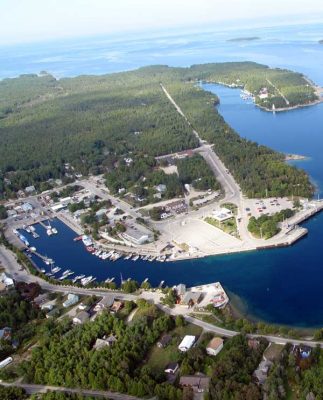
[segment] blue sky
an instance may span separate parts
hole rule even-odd
[[[305,21],[310,19],[323,20],[323,0],[195,0],[0,0],[0,43],[4,44],[83,36],[109,34],[116,34],[130,32],[154,31],[188,27],[226,24],[230,23],[241,24],[247,19],[253,23],[283,23],[287,24],[296,20]]]

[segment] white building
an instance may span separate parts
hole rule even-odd
[[[123,237],[127,240],[136,245],[141,245],[152,240],[153,236],[151,231],[139,225],[131,225],[133,226],[128,226],[126,232],[123,233]]]
[[[180,351],[185,352],[189,350],[194,344],[196,339],[196,337],[191,335],[186,335],[183,339],[178,348]]]
[[[222,350],[223,346],[223,339],[218,337],[214,337],[208,344],[206,348],[206,351],[208,355],[215,356]]]
[[[232,211],[228,209],[223,207],[223,208],[218,209],[220,210],[213,211],[213,219],[214,217],[217,221],[222,222],[233,217],[233,215]]]

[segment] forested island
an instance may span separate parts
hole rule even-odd
[[[53,180],[59,178],[65,183],[75,179],[75,175],[106,174],[108,183],[114,181],[127,158],[134,162],[124,178],[136,185],[139,178],[147,177],[155,184],[160,183],[160,171],[156,174],[155,157],[198,147],[199,143],[191,128],[170,103],[160,88],[160,82],[164,84],[203,139],[214,145],[215,151],[231,172],[247,196],[283,196],[291,194],[309,197],[313,190],[306,173],[284,163],[284,155],[240,137],[224,120],[215,107],[219,100],[214,95],[201,89],[196,83],[200,81],[220,82],[227,85],[244,87],[255,95],[256,103],[271,108],[274,101],[278,108],[284,101],[276,88],[288,99],[290,105],[310,103],[316,99],[315,91],[301,74],[281,69],[271,69],[254,62],[195,65],[189,68],[172,68],[165,66],[144,67],[134,71],[98,76],[82,76],[57,80],[49,74],[23,75],[14,79],[6,79],[0,82],[0,136],[1,140],[0,157],[0,196],[5,197],[15,197],[20,189],[34,185],[38,191],[49,189]],[[170,175],[168,179],[175,196],[182,180]],[[270,94],[266,100],[256,97],[265,86]],[[217,184],[205,177],[203,187],[207,179],[209,185],[216,189]],[[275,87],[268,85],[268,78]],[[120,189],[118,182],[114,189]]]
[[[226,40],[229,42],[240,42],[253,41],[258,40],[261,38],[257,36],[253,36],[251,37],[239,37]]]
[[[319,44],[323,44],[323,39],[321,40],[319,40]]]

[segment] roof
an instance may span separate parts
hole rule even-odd
[[[197,303],[201,296],[201,292],[193,292],[187,291],[189,292],[186,292],[182,300],[182,303],[186,303],[187,305],[191,300],[193,303]]]
[[[185,376],[180,377],[180,385],[183,386],[187,386],[196,387],[199,389],[207,390],[209,386],[209,384],[210,378],[206,376],[200,375],[189,375]]]
[[[0,330],[0,341],[1,339],[8,340],[11,338],[11,333],[12,331],[10,327],[4,327],[4,328]]]
[[[12,286],[14,283],[13,279],[9,277],[6,273],[5,274],[4,272],[0,274],[0,283],[1,281],[4,285],[8,286]]]
[[[165,371],[170,370],[175,371],[178,367],[179,366],[177,362],[171,362],[165,367]]]
[[[172,336],[170,335],[163,335],[159,341],[157,342],[159,343],[163,346],[165,346],[172,340]]]
[[[223,339],[219,337],[215,337],[208,343],[207,348],[212,348],[210,349],[216,350],[221,346],[223,345]]]
[[[101,305],[105,307],[111,307],[113,304],[115,300],[115,297],[112,295],[106,295],[108,296],[104,296],[98,303],[98,305]]]
[[[262,360],[259,365],[257,369],[254,371],[254,375],[259,382],[261,384],[265,382],[267,378],[269,370],[272,364],[273,363],[267,360]]]
[[[193,345],[196,339],[196,337],[191,335],[186,335],[183,339],[179,346],[177,347],[181,350],[182,349],[190,349]]]
[[[80,312],[75,316],[73,320],[75,319],[80,321],[83,322],[87,321],[89,319],[89,315],[86,311],[82,311]]]

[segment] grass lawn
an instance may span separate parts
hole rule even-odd
[[[189,324],[182,327],[178,327],[169,333],[173,338],[170,344],[165,348],[160,348],[155,344],[152,348],[147,358],[147,365],[151,368],[156,371],[164,370],[164,369],[169,362],[175,362],[179,360],[180,355],[180,351],[178,350],[178,346],[182,339],[186,335],[193,335],[197,337],[202,333],[202,329],[195,325]]]
[[[236,218],[234,217],[222,222],[220,222],[215,219],[211,217],[206,217],[204,221],[220,229],[226,233],[230,234],[231,236],[238,237],[238,233],[237,229]]]

